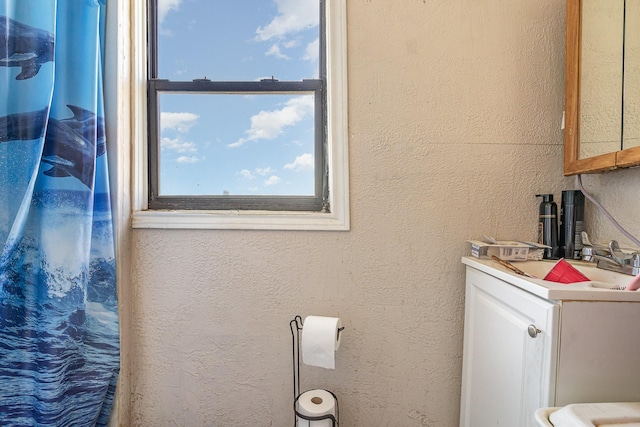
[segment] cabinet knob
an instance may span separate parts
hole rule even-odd
[[[532,324],[528,326],[528,333],[530,337],[535,338],[536,338],[538,334],[542,332],[542,331],[538,329],[535,325]]]

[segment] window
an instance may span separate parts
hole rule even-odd
[[[143,201],[139,196],[134,216],[134,227],[324,229],[348,229],[348,197],[346,110],[345,0],[189,0],[175,1],[148,0],[146,73],[147,120],[146,141],[146,176],[138,173],[138,180],[145,180]]]

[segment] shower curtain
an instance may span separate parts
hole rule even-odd
[[[107,426],[119,369],[119,338],[114,247],[108,182],[102,84],[102,48],[106,0],[1,0],[0,8],[0,426]]]

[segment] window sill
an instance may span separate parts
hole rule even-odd
[[[325,231],[348,231],[350,227],[347,214],[324,213],[253,211],[171,211],[151,210],[145,211],[141,210],[133,212],[132,223],[132,228],[137,229],[226,229],[249,230],[302,230]]]

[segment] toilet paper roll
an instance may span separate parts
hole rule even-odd
[[[336,404],[334,396],[328,391],[320,389],[315,389],[304,392],[298,399],[296,409],[298,414],[311,417],[318,417],[328,415],[336,416]],[[307,420],[297,416],[297,427],[332,427],[334,422],[329,418],[315,421]]]
[[[302,350],[302,357],[303,363],[307,365],[321,367],[329,369],[335,369],[335,353],[339,347],[341,338],[338,329],[341,328],[341,322],[339,318],[315,316],[307,316],[303,323],[301,344]]]

